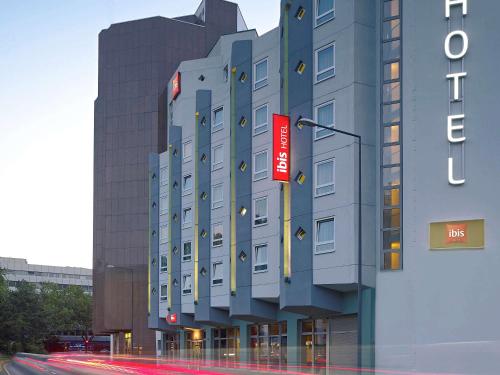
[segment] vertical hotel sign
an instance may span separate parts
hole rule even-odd
[[[285,182],[289,182],[290,178],[290,120],[288,116],[276,114],[273,114],[273,180]]]
[[[172,81],[172,99],[175,100],[180,93],[181,91],[181,73],[178,71],[177,71]]]
[[[464,70],[464,58],[468,51],[469,43],[469,39],[464,30],[451,30],[451,26],[450,31],[445,39],[444,47],[445,53],[449,61],[449,74],[446,75],[446,79],[450,81],[451,88],[450,92],[451,94],[449,108],[449,114],[447,118],[447,137],[450,145],[449,149],[448,164],[448,182],[452,185],[461,185],[465,183],[464,152],[465,142],[466,138],[464,134],[464,122],[465,118],[464,109],[464,99],[463,86],[464,80],[467,74]],[[468,0],[445,0],[445,16],[450,26],[452,20],[452,10],[456,7],[461,7],[462,26],[464,17],[468,14]],[[462,171],[460,176],[456,177],[454,171],[454,158],[451,151],[453,145],[461,145]],[[459,46],[458,50],[452,51],[451,43],[454,39]],[[459,113],[452,113],[452,109],[458,104],[460,108]],[[462,95],[459,94],[462,90]]]

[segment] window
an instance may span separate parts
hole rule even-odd
[[[160,197],[160,215],[167,213],[168,207],[168,203],[167,196],[165,195]]]
[[[183,243],[182,261],[185,262],[191,261],[191,241],[187,241]]]
[[[187,207],[189,208],[184,208],[183,211],[182,223],[184,227],[190,227],[192,223],[192,211],[191,207]]]
[[[316,51],[316,66],[315,64],[316,72],[316,82],[319,82],[334,76],[335,72],[334,60],[335,50],[335,45],[332,43],[317,50]]]
[[[333,19],[334,17],[334,0],[316,0],[316,26],[322,25],[323,24]]]
[[[390,1],[385,1],[384,6],[384,16],[385,18],[396,17],[399,15],[399,0],[388,0]]]
[[[388,103],[398,101],[400,100],[400,83],[398,82],[390,82],[392,83],[387,83],[383,85],[383,99],[384,103]]]
[[[168,234],[167,225],[161,225],[159,229],[160,235],[160,243],[166,243],[168,239]]]
[[[161,255],[160,260],[160,272],[167,272],[168,270],[167,256],[165,255]]]
[[[191,294],[192,289],[191,274],[184,274],[182,278],[182,291],[183,295],[186,295]]]
[[[384,65],[384,81],[387,81],[396,80],[400,78],[399,66],[399,62],[392,62],[394,63],[389,63]]]
[[[267,197],[263,197],[261,198],[255,199],[254,204],[254,225],[257,226],[263,225],[267,224],[268,220],[268,214]]]
[[[321,125],[326,126],[333,128],[335,125],[335,101],[331,101],[320,105],[316,109],[315,114],[317,123]],[[318,128],[318,126],[315,130],[315,139],[320,139],[334,134],[334,132],[326,129]]]
[[[254,88],[255,90],[260,88],[266,86],[268,82],[268,62],[267,57],[254,64]]]
[[[212,285],[222,285],[223,281],[223,263],[221,262],[214,262],[212,266],[213,267],[212,276]]]
[[[183,195],[190,194],[192,190],[193,181],[192,180],[192,175],[190,174],[183,176]]]
[[[160,169],[160,185],[163,186],[168,184],[168,171],[167,167],[165,167]]]
[[[335,233],[334,218],[327,218],[327,219],[316,220],[316,230],[315,253],[322,253],[334,251],[334,235]]]
[[[166,284],[162,284],[160,290],[160,300],[162,301],[166,301],[168,297],[168,285]]]
[[[212,150],[212,170],[216,170],[222,168],[223,164],[223,156],[224,150],[223,145],[217,145],[219,146],[215,146]]]
[[[184,143],[183,144],[183,161],[186,162],[190,161],[192,159],[193,145],[192,141],[188,141]]]
[[[334,180],[335,168],[334,159],[323,161],[315,164],[315,174],[316,172],[315,181],[315,196],[321,196],[329,194],[334,193]]]
[[[224,111],[223,107],[221,107],[219,108],[214,110],[213,113],[213,122],[212,131],[216,131],[222,129],[224,124]]]
[[[228,82],[228,77],[229,69],[227,64],[226,64],[223,70],[223,76],[224,82]]]
[[[212,246],[215,247],[222,246],[223,242],[223,227],[222,223],[218,223],[213,225],[212,230]]]
[[[401,37],[400,36],[400,20],[398,19],[393,19],[395,20],[385,21],[383,24],[383,39],[385,40],[389,40],[397,38]]]
[[[221,182],[220,184],[214,185],[212,188],[212,209],[214,209],[219,208],[223,206],[223,185]]]
[[[267,257],[267,244],[259,244],[261,245],[256,245],[254,249],[255,253],[254,258],[254,272],[260,272],[267,271],[268,266],[267,263],[268,262]]]
[[[268,106],[269,105],[265,104],[255,109],[254,118],[254,134],[260,134],[266,131],[267,131],[268,125]]]
[[[263,179],[267,177],[267,151],[263,151],[254,155],[254,180],[258,180]]]

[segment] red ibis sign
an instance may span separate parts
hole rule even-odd
[[[285,182],[289,182],[290,178],[290,120],[288,116],[273,114],[273,180]]]
[[[180,94],[181,90],[181,73],[177,71],[172,81],[172,99],[174,99],[174,101],[179,94]]]
[[[170,324],[171,324],[177,323],[177,314],[175,313],[171,314],[167,314],[166,319],[166,321]]]

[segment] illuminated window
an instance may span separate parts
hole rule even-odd
[[[268,220],[268,202],[267,197],[262,197],[254,200],[254,226],[259,226],[267,224]]]
[[[212,265],[212,285],[222,285],[223,283],[223,265],[222,261],[217,261],[219,262],[214,262]]]
[[[211,203],[212,209],[214,209],[219,208],[223,206],[223,184],[221,183],[216,185],[212,186],[212,198]]]
[[[219,108],[214,110],[213,113],[213,122],[212,131],[216,131],[222,129],[224,124],[224,111],[223,107],[221,107]]]
[[[396,143],[399,142],[399,128],[398,124],[393,126],[388,126],[384,127],[384,136],[383,143],[386,144]]]
[[[162,284],[160,288],[160,300],[162,301],[166,301],[168,297],[168,285],[166,284]]]
[[[334,251],[335,247],[335,231],[334,218],[327,218],[325,219],[321,219],[316,221],[316,232],[315,249],[315,253],[322,253]]]
[[[267,131],[268,125],[268,106],[269,105],[265,104],[261,106],[256,108],[254,114],[254,134],[260,134],[266,131]]]
[[[267,57],[254,64],[254,88],[255,90],[260,88],[266,86],[268,82],[268,61]]]
[[[185,262],[191,261],[192,252],[191,245],[191,241],[187,241],[183,243],[182,261]]]
[[[335,74],[335,45],[332,43],[317,50],[315,54],[316,59],[315,64],[316,82],[319,82],[334,76]]]
[[[392,62],[394,63],[389,63],[384,65],[384,81],[388,81],[400,79],[399,62]]]
[[[222,168],[223,166],[224,149],[223,145],[217,145],[219,146],[215,146],[212,150],[212,170],[216,170]]]
[[[254,272],[262,272],[267,271],[268,265],[267,248],[267,244],[259,244],[261,245],[256,245],[254,248]]]
[[[192,290],[192,279],[191,274],[184,274],[182,277],[182,293],[183,295],[187,295],[191,294]]]
[[[223,245],[223,227],[222,223],[217,223],[212,226],[212,246],[214,247],[218,247]]]
[[[161,255],[160,260],[160,272],[167,272],[168,270],[167,256],[165,255]]]
[[[315,114],[316,120],[318,124],[332,128],[335,126],[335,101],[330,101],[320,105],[315,108]],[[334,134],[334,132],[329,130],[316,127],[315,130],[315,139],[317,140]]]
[[[334,0],[316,0],[316,26],[322,25],[323,24],[333,19],[334,17]]]
[[[329,159],[315,164],[315,195],[316,197],[334,193],[335,189],[334,179],[335,177],[335,166],[334,159]]]
[[[253,177],[254,181],[260,180],[266,178],[267,176],[267,170],[268,158],[267,151],[263,151],[258,153],[254,154],[254,172]]]

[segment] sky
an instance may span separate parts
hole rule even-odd
[[[3,0],[0,15],[0,257],[26,258],[30,263],[65,266],[92,267],[93,151],[93,102],[97,95],[98,33],[113,23],[153,16],[173,17],[194,13],[201,0]],[[279,0],[242,0],[237,2],[249,28],[255,28],[260,35],[277,26],[279,18]]]

